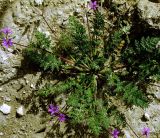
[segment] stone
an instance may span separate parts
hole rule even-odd
[[[5,101],[10,102],[12,100],[8,97],[4,96],[3,99]]]
[[[26,84],[30,83],[28,82],[30,81],[26,80]]]
[[[17,109],[17,112],[16,110],[17,115],[21,117],[22,116],[24,116],[24,108],[25,107],[21,106]]]
[[[150,119],[150,115],[147,113],[144,114],[145,119],[149,121]]]
[[[30,84],[32,85],[30,87],[34,89],[35,89],[35,85],[34,84]]]
[[[139,131],[145,127],[149,127],[152,131],[152,137],[154,138],[155,135],[155,138],[158,133],[159,135],[160,128],[159,123],[160,125],[160,107],[159,103],[154,101],[155,102],[150,103],[147,108],[143,109],[139,107],[132,107],[132,110],[124,111],[125,117],[127,121],[130,126],[135,132],[136,134],[140,134],[141,132],[142,131]],[[133,131],[128,131],[131,132]]]
[[[35,0],[36,4],[41,5],[43,2],[43,0]]]
[[[8,52],[12,53],[14,50],[10,48],[6,49],[8,50]]]
[[[137,5],[138,14],[141,21],[144,22],[152,28],[160,30],[160,3],[156,3],[148,0],[139,0],[139,1]]]
[[[0,136],[3,136],[5,134],[2,132],[0,132]]]
[[[0,106],[0,110],[2,113],[7,115],[8,114],[11,112],[11,106],[8,105],[3,103],[4,104]]]

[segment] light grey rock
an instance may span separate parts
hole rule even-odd
[[[17,73],[17,69],[14,67],[17,67],[21,65],[21,59],[20,59],[15,55],[6,50],[4,51],[0,46],[0,83],[3,83],[13,78],[14,78]]]
[[[14,134],[9,137],[11,138],[19,138],[19,135],[18,134]]]
[[[45,134],[43,133],[36,133],[38,134],[34,134],[30,135],[30,137],[35,138],[44,138],[45,136]]]
[[[124,132],[125,138],[131,138],[131,136],[129,132],[130,131],[124,130]]]
[[[24,111],[24,107],[22,106],[20,106],[17,110],[16,112],[18,116],[24,116],[25,112]]]
[[[147,93],[155,96],[154,97],[154,98],[158,98],[156,99],[160,101],[160,82],[156,82],[153,84],[149,85],[149,87],[147,89]]]
[[[160,100],[160,91],[159,91],[155,93],[156,98],[159,100]]]
[[[4,104],[0,106],[0,110],[2,113],[8,115],[6,114],[10,114],[11,110],[11,106],[8,105],[3,103]]]
[[[6,117],[7,116],[4,116],[1,112],[0,114],[0,126],[5,126],[7,122]]]
[[[7,10],[6,7],[12,3],[12,2],[16,0],[0,0],[0,17],[3,16],[5,10]]]
[[[144,109],[143,109],[139,107],[134,106],[133,108],[127,111],[124,111],[125,116],[127,121],[130,126],[136,133],[136,134],[140,135],[141,134],[141,130],[145,127],[149,127],[152,133],[152,136],[153,138],[157,136],[155,135],[158,135],[160,130],[160,107],[159,103],[155,102],[151,102],[153,103],[150,103],[148,107]],[[147,120],[142,119],[143,117],[144,116],[149,119]],[[131,132],[133,131],[128,131]]]
[[[158,3],[152,2],[148,0],[139,0],[137,7],[139,16],[142,21],[147,23],[147,25],[148,25],[152,28],[156,29],[160,29],[160,3]]]
[[[12,54],[7,53],[4,51],[0,50],[0,63],[3,64],[9,65],[9,60],[8,62],[9,58],[11,58]]]

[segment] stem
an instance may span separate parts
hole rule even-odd
[[[82,72],[85,71],[81,68],[77,66],[72,65],[74,66],[70,65],[71,68],[74,69],[78,70],[78,71]],[[45,49],[39,48],[40,49],[37,48],[33,48],[35,49],[44,51],[51,54],[55,54]],[[62,57],[59,58],[67,62],[75,64],[74,63],[73,61],[72,63],[72,61]],[[14,44],[19,45],[26,48],[28,46],[14,42]]]
[[[101,14],[102,12],[102,0],[101,1]]]
[[[96,101],[97,97],[96,99],[97,93],[97,76],[95,74],[93,77],[94,88],[95,86],[94,97]]]
[[[90,29],[88,16],[87,12],[86,10],[86,15],[87,23],[88,33],[90,41],[91,43],[91,38]]]
[[[125,121],[126,123],[132,131],[136,136],[138,138],[140,138],[132,128],[128,123],[129,122]]]
[[[89,42],[91,46],[92,37],[91,39],[90,29],[88,16],[87,12],[86,11],[87,24],[88,32],[90,42]],[[92,45],[91,47],[91,56],[90,54],[91,58],[93,58],[93,54]]]
[[[153,86],[160,87],[160,85],[155,84],[151,83],[149,85]]]
[[[72,65],[74,65],[75,62],[71,60],[65,58],[61,56],[60,59]]]
[[[13,43],[13,44],[21,46],[26,48],[28,46],[14,42]]]
[[[41,15],[43,19],[53,34],[56,32],[54,31],[46,20],[44,16],[42,15],[44,14]]]
[[[36,12],[37,16],[42,16],[42,18],[45,22],[49,28],[56,38],[55,39],[58,37],[55,35],[55,32],[51,27],[45,18],[43,14],[44,13],[37,13]],[[36,8],[34,7],[32,6],[32,8]]]

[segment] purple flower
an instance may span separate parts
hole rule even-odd
[[[52,105],[54,104],[50,104],[48,109],[48,113],[49,111],[51,115],[55,115],[54,114],[59,112],[59,107],[57,106]]]
[[[58,118],[60,122],[64,122],[66,119],[66,115],[65,115],[61,113],[58,115]]]
[[[8,47],[13,45],[12,39],[9,39],[3,38],[2,43],[2,45],[6,47],[7,49]]]
[[[147,137],[145,138],[149,138],[150,130],[150,128],[146,127],[144,127],[142,131],[142,135],[145,135]]]
[[[97,1],[92,2],[94,1],[90,1],[89,6],[91,9],[96,10],[98,6],[97,5]]]
[[[1,29],[0,33],[1,32],[2,32],[7,35],[10,34],[12,34],[12,30],[9,28],[8,27]]]
[[[118,138],[118,134],[121,133],[116,129],[115,128],[112,132],[112,134],[113,138]]]

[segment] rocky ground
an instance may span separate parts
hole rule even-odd
[[[46,76],[37,69],[28,65],[27,59],[22,56],[22,51],[28,44],[35,29],[37,29],[44,32],[51,37],[49,28],[40,14],[44,15],[46,20],[51,24],[52,29],[56,31],[57,36],[59,32],[59,28],[64,28],[69,16],[76,12],[82,16],[83,14],[81,8],[82,0],[76,0],[73,1],[69,0],[27,0],[0,0],[0,27],[8,27],[12,28],[15,37],[14,41],[23,45],[16,45],[11,49],[6,49],[0,46],[0,117],[0,138],[45,138],[56,137],[60,138],[77,137],[75,138],[82,137],[77,131],[67,128],[65,123],[60,123],[56,128],[52,128],[52,125],[56,122],[50,121],[50,117],[47,112],[47,108],[48,104],[47,101],[43,101],[35,96],[40,83],[43,84],[50,79],[42,76]],[[134,132],[140,136],[141,130],[144,126],[148,126],[151,130],[151,138],[160,138],[160,82],[149,86],[147,91],[151,100],[148,108],[144,109],[135,106],[126,109],[125,105],[121,105],[119,110],[124,113],[128,124],[122,130],[127,138],[135,138],[137,137]],[[160,31],[160,3],[151,2],[147,0],[140,0],[137,7],[141,21],[146,26]],[[113,0],[115,3],[122,4],[121,9],[124,9],[124,4],[132,9],[133,3],[136,1],[128,1],[126,4],[126,0]],[[61,100],[62,106],[65,104],[64,97],[57,97],[57,100]],[[90,137],[86,135],[85,138]]]

